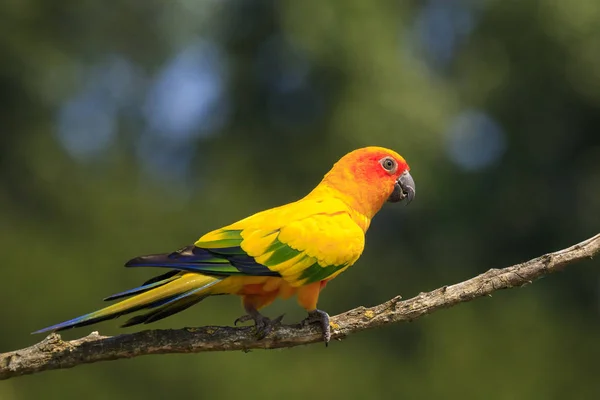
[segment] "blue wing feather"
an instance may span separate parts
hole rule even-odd
[[[156,267],[171,268],[183,271],[196,272],[210,275],[223,276],[240,275],[263,276],[272,276],[279,277],[281,276],[278,272],[270,270],[267,266],[257,263],[253,257],[249,256],[239,247],[208,249],[201,248],[191,245],[169,254],[157,254],[138,257],[131,260],[124,265],[127,267]]]

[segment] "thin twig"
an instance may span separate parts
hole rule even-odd
[[[319,325],[302,326],[297,324],[281,326],[262,340],[256,340],[251,327],[236,328],[211,326],[173,330],[147,330],[131,334],[124,334],[112,337],[102,336],[95,332],[85,337],[70,341],[63,341],[59,334],[51,334],[41,342],[30,347],[6,353],[0,354],[0,380],[54,369],[69,368],[82,364],[154,354],[179,353],[196,353],[200,352],[282,348],[323,342]],[[454,285],[442,287],[404,301],[398,296],[382,304],[370,308],[358,307],[331,318],[332,330],[332,339],[341,339],[352,333],[393,323],[411,321],[431,312],[488,295],[497,290],[523,286],[543,276],[560,270],[567,265],[586,258],[591,258],[600,251],[600,233],[593,237],[571,247],[533,259],[524,263],[501,269],[492,269],[476,277]]]

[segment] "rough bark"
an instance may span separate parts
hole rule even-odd
[[[84,338],[64,342],[58,334],[51,334],[42,341],[28,348],[0,354],[0,380],[54,369],[69,368],[82,364],[154,354],[177,353],[196,353],[200,352],[282,348],[323,342],[319,325],[302,326],[297,325],[282,325],[262,340],[256,340],[251,327],[240,328],[212,326],[171,330],[149,330],[109,337],[94,332]],[[349,334],[393,323],[412,321],[434,311],[489,295],[498,290],[523,286],[543,276],[560,270],[568,265],[586,258],[591,258],[600,251],[600,234],[571,247],[502,269],[492,269],[480,275],[460,283],[442,287],[406,300],[398,296],[382,304],[370,308],[358,307],[331,318],[332,338],[340,340]]]

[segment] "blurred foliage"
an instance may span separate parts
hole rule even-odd
[[[173,250],[206,232],[246,215],[302,197],[342,154],[357,147],[382,144],[406,156],[419,190],[416,200],[409,208],[386,206],[372,224],[363,258],[322,294],[320,307],[334,314],[359,305],[373,305],[400,293],[406,297],[570,245],[598,232],[600,225],[600,3],[596,1],[381,1],[182,0],[133,2],[11,0],[0,3],[0,104],[0,239],[4,250],[0,352],[27,346],[40,339],[28,332],[97,308],[102,297],[138,284],[154,271],[119,269],[124,261],[139,254]],[[524,289],[502,293],[407,324],[356,335],[341,343],[280,351],[157,356],[85,366],[0,382],[0,399],[109,398],[336,398],[393,398],[586,399],[599,398],[600,312],[598,260],[569,269]],[[154,326],[158,328],[231,323],[241,312],[237,298],[215,298]],[[304,317],[292,301],[273,305],[266,313],[286,312],[288,322]],[[102,334],[118,334],[118,322],[110,321],[98,326]],[[85,328],[64,334],[70,339],[90,332]]]

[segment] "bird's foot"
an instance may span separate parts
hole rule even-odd
[[[302,321],[302,325],[306,326],[314,322],[319,322],[321,326],[323,333],[323,339],[325,343],[326,347],[327,347],[330,341],[331,337],[330,318],[328,314],[324,311],[316,309],[308,313],[310,315]]]
[[[271,319],[257,312],[253,315],[249,314],[244,315],[238,318],[234,321],[234,325],[252,320],[255,322],[256,336],[258,340],[262,339],[268,335],[275,328],[280,325],[283,318],[284,314],[281,315],[274,319]]]

